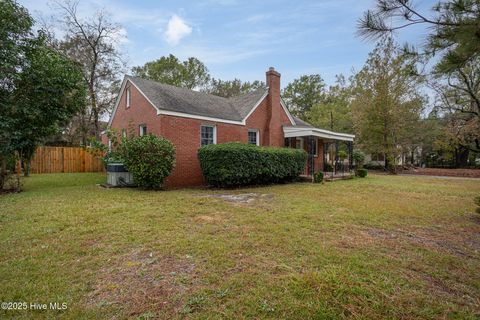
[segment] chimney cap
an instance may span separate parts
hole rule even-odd
[[[273,67],[269,67],[269,71],[275,71],[275,68]]]

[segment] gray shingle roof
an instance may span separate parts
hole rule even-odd
[[[225,120],[242,121],[250,111],[254,108],[256,104],[267,91],[269,89],[262,89],[233,98],[229,99],[187,89],[143,79],[138,77],[126,76],[126,78],[135,84],[148,98],[156,107],[162,110],[178,112],[189,114],[223,119]]]
[[[295,122],[295,125],[298,126],[313,127],[312,125],[295,116],[292,116]]]

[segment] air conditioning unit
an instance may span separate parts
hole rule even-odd
[[[118,187],[130,187],[135,186],[133,179],[133,175],[129,172],[126,169],[122,163],[111,163],[107,165],[107,184],[111,186]]]

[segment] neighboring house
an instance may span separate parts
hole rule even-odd
[[[197,156],[198,149],[203,145],[231,142],[235,141],[255,144],[261,146],[290,147],[303,148],[310,154],[309,163],[305,171],[309,175],[324,168],[324,144],[328,142],[342,141],[351,144],[354,135],[338,133],[316,128],[301,120],[292,116],[280,96],[280,74],[271,67],[266,73],[266,83],[268,87],[238,97],[226,98],[190,90],[130,76],[125,76],[113,113],[108,126],[124,133],[133,125],[137,135],[152,133],[164,137],[172,142],[176,149],[176,167],[165,183],[167,187],[177,187],[203,185],[204,181]]]
[[[422,166],[422,149],[418,148],[413,151],[415,152],[410,152],[400,155],[396,159],[395,164],[400,166],[407,165],[411,165]],[[386,163],[385,161],[385,157],[384,153],[374,153],[370,154],[365,154],[365,164],[372,166],[385,167]]]

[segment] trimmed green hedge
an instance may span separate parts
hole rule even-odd
[[[292,181],[298,178],[303,171],[307,160],[307,153],[303,150],[287,148],[261,147],[249,144],[235,143],[229,143],[205,146],[198,150],[198,156],[203,174],[207,182],[211,185],[219,187],[226,187],[257,184],[265,184]]]
[[[142,136],[138,136],[124,140],[120,147],[120,151],[123,162],[128,171],[132,173],[135,183],[146,189],[158,189],[162,187],[165,180],[170,174],[175,166],[175,147],[170,141],[162,137],[158,137],[152,134]]]
[[[356,170],[356,174],[357,176],[362,178],[366,177],[368,173],[367,169],[363,168],[360,168]]]
[[[322,183],[324,178],[324,173],[321,171],[317,171],[314,176],[314,182],[317,183]]]

